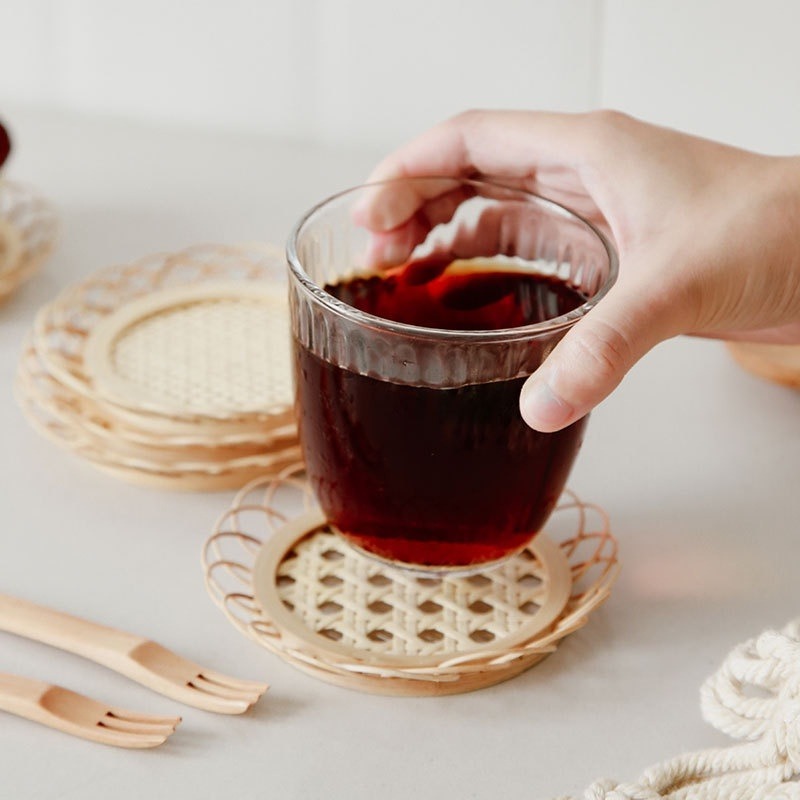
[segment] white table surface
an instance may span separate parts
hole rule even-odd
[[[381,698],[329,686],[295,670],[236,632],[206,596],[199,564],[200,547],[232,495],[167,493],[136,488],[106,477],[33,433],[14,403],[10,390],[21,341],[38,307],[66,285],[108,264],[203,241],[283,240],[295,218],[313,201],[363,179],[377,156],[241,135],[143,127],[134,123],[12,108],[2,110],[18,144],[7,177],[33,183],[57,205],[63,219],[63,239],[43,271],[0,310],[0,590],[149,636],[198,661],[243,677],[268,679],[273,688],[247,717],[224,717],[184,708],[82,659],[0,633],[0,668],[69,686],[115,704],[162,714],[182,714],[185,722],[167,745],[155,751],[123,751],[84,742],[7,715],[0,716],[0,797],[4,800],[87,800],[91,798],[494,798],[535,800],[581,790],[600,775],[632,780],[648,765],[676,753],[727,741],[699,719],[698,688],[734,644],[800,614],[800,394],[759,381],[737,369],[720,344],[679,339],[657,348],[594,415],[570,486],[609,511],[624,567],[609,602],[551,657],[511,682],[471,694],[433,699]]]

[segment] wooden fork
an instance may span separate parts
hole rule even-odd
[[[161,744],[170,736],[181,721],[180,717],[157,717],[116,708],[61,687],[14,675],[0,673],[0,709],[67,733],[93,741],[125,748],[152,748]]]
[[[174,700],[205,710],[229,714],[239,714],[248,710],[268,688],[267,684],[233,678],[209,669],[186,659],[149,640],[90,622],[19,599],[0,594],[0,630],[38,641],[81,656],[106,667]]]

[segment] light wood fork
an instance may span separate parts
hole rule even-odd
[[[0,709],[84,739],[124,748],[153,748],[163,743],[175,730],[181,719],[177,717],[159,717],[133,712],[107,705],[67,689],[27,678],[0,673]]]
[[[44,643],[89,659],[179,702],[205,710],[229,714],[239,714],[248,710],[268,688],[267,684],[233,678],[190,661],[147,639],[90,622],[16,598],[0,594],[0,630]]]

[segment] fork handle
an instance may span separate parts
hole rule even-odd
[[[83,657],[112,669],[119,669],[129,652],[147,640],[140,637],[100,625],[17,598],[0,593],[0,630],[40,642]]]
[[[0,672],[0,710],[6,711],[16,715],[37,721],[41,721],[41,714],[37,713],[39,702],[50,687],[48,684],[28,678]]]

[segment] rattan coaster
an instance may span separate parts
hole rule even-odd
[[[22,237],[16,228],[7,220],[0,218],[0,281],[7,279],[17,271],[18,265],[23,252],[22,243]]]
[[[159,293],[182,288],[190,291],[207,284],[241,284],[245,293],[255,283],[281,287],[285,280],[285,263],[281,249],[268,245],[229,246],[209,244],[194,246],[178,252],[155,254],[131,263],[104,269],[68,289],[39,312],[34,324],[33,343],[49,372],[68,388],[94,400],[97,396],[91,377],[87,374],[85,358],[86,349],[96,330],[105,320],[131,304]],[[164,433],[164,415],[147,413],[146,409],[137,409],[136,421],[144,425],[151,419],[156,434]],[[237,421],[241,416],[236,409],[217,408],[215,414],[222,424],[228,418]],[[182,412],[176,422],[193,418],[189,412]],[[130,410],[121,407],[122,419],[130,419]],[[259,417],[269,416],[275,409],[266,408]],[[279,413],[284,414],[287,408],[280,406]],[[288,330],[282,334],[288,343]]]
[[[295,466],[277,477],[260,479],[241,490],[204,547],[203,558],[207,589],[232,623],[241,631],[301,670],[331,683],[378,694],[426,696],[472,691],[512,678],[552,652],[562,638],[584,625],[590,612],[607,598],[617,573],[616,544],[602,511],[567,494],[542,533],[521,553],[500,566],[467,577],[422,575],[376,562],[345,543],[327,525],[312,500],[300,466]]]
[[[15,383],[15,396],[26,417],[35,429],[46,438],[78,455],[106,473],[135,484],[155,488],[192,491],[217,491],[237,489],[256,477],[275,473],[298,460],[300,453],[295,426],[276,433],[274,441],[249,445],[247,449],[229,449],[209,448],[205,451],[163,444],[160,449],[143,444],[138,450],[131,447],[122,433],[107,426],[103,419],[87,408],[84,399],[63,392],[63,387],[44,370],[33,349],[29,344],[25,349]]]
[[[85,343],[84,370],[97,396],[122,408],[170,417],[203,417],[228,419],[249,414],[256,415],[277,407],[282,412],[292,404],[291,368],[289,363],[288,318],[286,292],[280,284],[214,283],[167,289],[122,306],[93,328]]]
[[[0,300],[5,299],[37,270],[53,249],[57,235],[58,223],[55,211],[49,203],[31,187],[0,179]]]
[[[98,407],[85,397],[70,392],[47,371],[33,346],[28,342],[24,348],[16,379],[16,392],[43,413],[39,416],[51,418],[55,425],[79,431],[86,441],[94,444],[99,448],[139,457],[162,460],[159,454],[164,452],[164,458],[173,457],[175,452],[180,451],[184,458],[190,457],[194,460],[202,460],[220,456],[251,455],[297,445],[297,425],[293,422],[253,433],[227,437],[210,437],[199,434],[168,433],[158,436],[121,425],[103,413],[103,409]]]
[[[769,344],[741,342],[730,342],[727,346],[735,361],[744,369],[759,377],[793,388],[800,388],[800,345]]]
[[[274,473],[301,457],[291,402],[288,327],[282,252],[268,245],[237,246],[204,245],[105,270],[68,289],[40,311],[19,364],[15,388],[22,409],[37,430],[105,471],[136,483],[173,489],[211,490],[237,488],[257,476]]]

